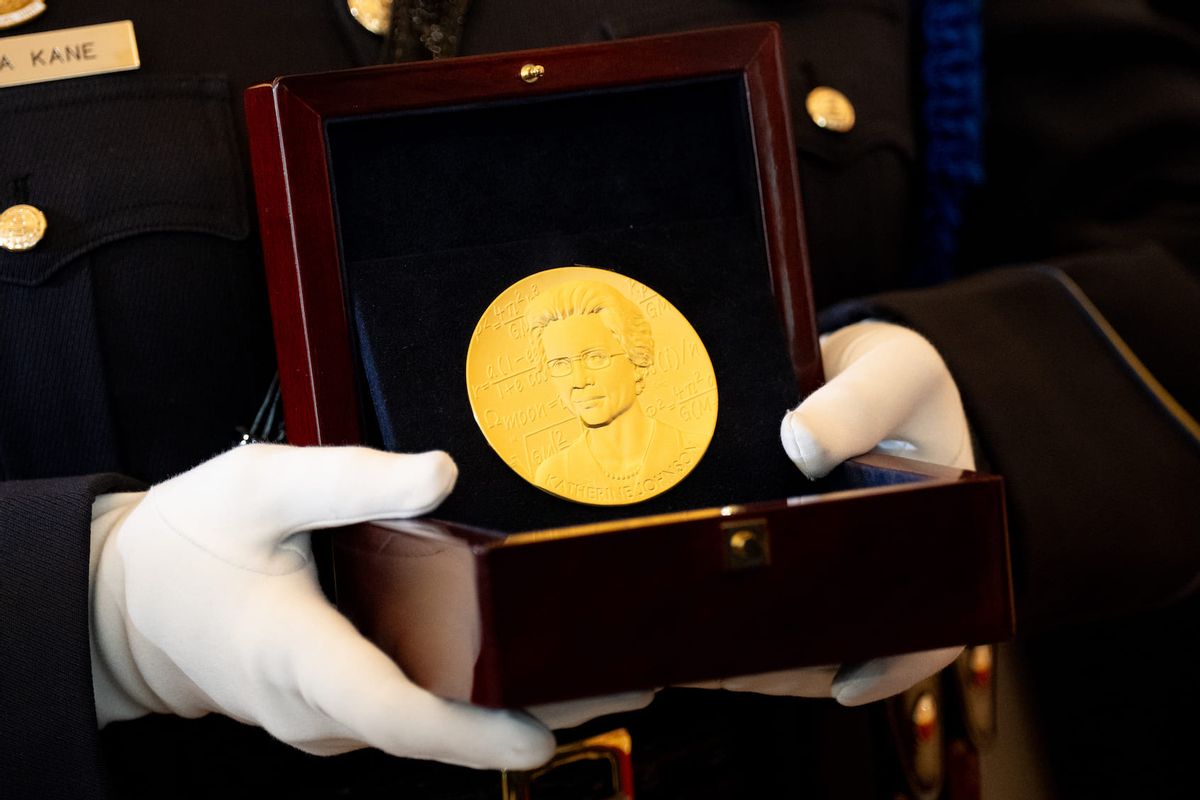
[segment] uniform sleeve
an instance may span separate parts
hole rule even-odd
[[[104,788],[92,685],[89,640],[89,540],[92,503],[98,494],[142,487],[115,474],[39,481],[0,482],[0,656],[4,686],[0,696],[0,765],[5,797],[99,798]]]
[[[1114,617],[1172,603],[1196,589],[1200,567],[1200,447],[1194,418],[1200,417],[1200,112],[1200,17],[1184,2],[1063,3],[1011,0],[984,4],[986,186],[966,204],[958,269],[975,275],[929,289],[882,294],[832,308],[823,321],[828,329],[866,316],[896,320],[925,334],[940,350],[960,387],[984,462],[1006,478],[1020,629],[1025,632]]]
[[[932,289],[885,294],[833,308],[822,321],[830,328],[871,316],[901,322],[926,335],[940,351],[959,385],[985,464],[1006,478],[1019,618],[1024,631],[1132,613],[1172,602],[1194,591],[1200,572],[1200,446],[1194,421],[1200,381],[1200,338],[1194,334],[1200,314],[1200,282],[1163,249],[1152,247],[1100,252],[1028,266],[1004,268]]]

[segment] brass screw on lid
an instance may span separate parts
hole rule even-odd
[[[545,69],[542,65],[534,64],[524,64],[520,70],[520,78],[527,83],[533,83],[540,79],[545,73]]]

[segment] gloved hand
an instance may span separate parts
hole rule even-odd
[[[956,385],[942,359],[929,341],[908,328],[876,321],[866,321],[843,328],[821,339],[826,384],[783,418],[780,435],[786,452],[804,474],[813,479],[824,476],[844,460],[871,450],[966,469],[974,469],[974,459],[966,417]],[[962,648],[952,647],[817,670],[791,671],[724,682],[725,688],[744,688],[772,694],[800,694],[806,696],[832,696],[844,705],[859,705],[899,693],[953,662]]]
[[[964,649],[960,645],[935,650],[884,657],[858,663],[786,670],[718,680],[693,685],[700,688],[715,688],[771,695],[817,698],[832,698],[846,706],[857,706],[883,699],[902,692],[951,664]]]
[[[809,478],[822,477],[847,458],[873,450],[968,469],[975,467],[969,432],[958,391],[942,359],[930,343],[913,330],[890,324],[872,321],[851,325],[821,339],[827,383],[783,419],[781,436],[786,452]],[[881,658],[859,663],[779,671],[689,684],[692,688],[721,689],[775,695],[834,699],[846,706],[866,704],[901,692],[952,663],[963,648],[958,646]],[[649,691],[550,705],[529,710],[552,727],[570,727],[593,717],[641,707],[653,698]]]
[[[570,728],[602,716],[638,710],[648,706],[654,699],[657,690],[647,690],[614,694],[545,704],[528,707],[527,711],[548,727],[556,730]]]
[[[521,713],[488,710],[435,697],[414,684],[325,600],[319,588],[308,531],[373,519],[417,516],[435,508],[452,489],[458,471],[447,454],[394,455],[361,448],[297,448],[257,444],[235,449],[143,493],[104,495],[94,503],[92,531],[92,664],[100,725],[156,711],[194,718],[215,711],[263,727],[280,739],[312,754],[335,754],[370,745],[393,754],[484,768],[528,769],[548,761],[555,746],[550,732]]]
[[[793,669],[684,684],[681,688],[714,689],[790,697],[833,698],[845,706],[862,705],[900,693],[951,664],[963,650],[960,645],[936,650],[879,658],[862,663]],[[627,693],[533,707],[527,710],[548,726],[555,729],[573,727],[596,717],[644,708],[653,700],[654,691]]]
[[[822,477],[848,458],[872,451],[965,469],[974,469],[974,459],[967,422],[956,385],[940,355],[924,337],[907,328],[875,320],[850,325],[820,339],[826,383],[782,419],[781,437],[785,451],[807,477],[814,479]]]

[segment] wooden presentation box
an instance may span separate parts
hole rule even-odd
[[[358,626],[422,684],[442,694],[492,705],[530,705],[608,693],[1009,637],[1013,620],[1002,482],[999,478],[881,456],[857,458],[816,484],[803,478],[779,443],[779,418],[822,382],[778,30],[766,24],[582,46],[282,78],[246,93],[253,162],[290,442],[307,445],[362,443],[400,452],[447,449],[461,468],[457,489],[431,519],[364,525],[332,537],[337,601]],[[674,488],[641,504],[600,507],[567,502],[524,481],[490,448],[472,414],[464,372],[467,348],[481,314],[504,289],[530,274],[569,264],[611,269],[650,287],[682,312],[707,347],[720,391],[713,442],[695,470]]]

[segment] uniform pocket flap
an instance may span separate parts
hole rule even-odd
[[[30,250],[16,253],[0,250],[0,282],[34,285],[46,280],[65,264],[94,248],[135,234],[165,231],[193,231],[236,240],[248,236],[247,199],[234,129],[230,93],[226,79],[133,75],[116,75],[0,90],[0,115],[5,133],[0,139],[0,207],[24,202],[41,209],[48,221],[44,239]]]

